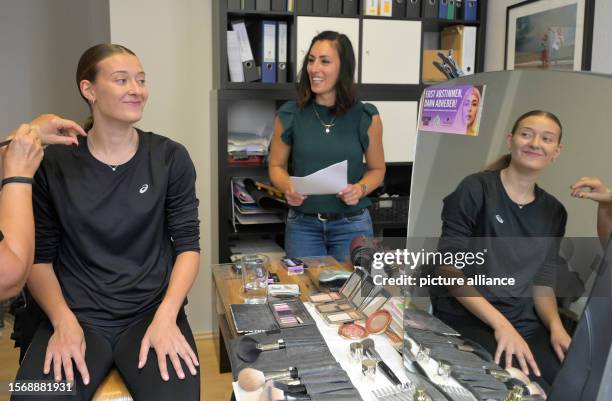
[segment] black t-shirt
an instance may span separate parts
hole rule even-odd
[[[477,286],[478,291],[513,323],[519,332],[526,334],[539,325],[533,304],[532,291],[534,285],[554,287],[556,271],[563,263],[558,254],[559,243],[565,232],[567,214],[564,207],[558,200],[536,185],[534,201],[521,207],[509,198],[500,179],[500,171],[475,173],[465,178],[458,186],[456,190],[445,198],[442,214],[442,232],[439,245],[441,251],[459,252],[468,250],[476,252],[486,249],[485,264],[464,269],[466,276],[484,275],[488,277],[512,277],[517,281],[514,286],[498,287]],[[437,288],[432,291],[434,308],[445,313],[463,315],[469,312],[444,289]]]
[[[162,136],[138,130],[139,146],[133,158],[115,170],[94,158],[88,150],[85,138],[80,138],[78,147],[52,146],[47,147],[43,161],[36,175],[33,195],[36,226],[36,242],[35,263],[52,263],[67,304],[81,322],[101,326],[120,326],[157,307],[162,300],[168,285],[174,261],[178,254],[185,251],[199,251],[199,239],[198,200],[195,193],[195,169],[186,149],[182,145]]]

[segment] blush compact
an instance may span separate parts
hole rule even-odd
[[[338,330],[338,334],[345,339],[356,340],[362,339],[368,336],[367,330],[361,325],[354,323],[344,323],[339,326]]]
[[[366,330],[371,334],[380,334],[386,331],[390,324],[392,319],[390,312],[385,309],[381,309],[371,314],[366,321]]]

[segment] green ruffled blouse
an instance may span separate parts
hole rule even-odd
[[[357,102],[343,115],[335,119],[329,134],[325,132],[325,128],[317,117],[313,108],[315,106],[320,118],[325,124],[329,124],[332,120],[331,108],[310,102],[303,110],[299,109],[295,101],[288,101],[279,108],[278,115],[283,127],[282,140],[291,147],[290,175],[302,177],[344,160],[348,160],[348,182],[354,184],[362,178],[365,168],[363,162],[364,152],[368,149],[369,141],[368,130],[372,121],[372,116],[378,114],[378,110],[373,104]],[[371,204],[368,198],[363,198],[354,206],[347,205],[334,195],[309,195],[301,206],[294,209],[307,213],[342,213],[355,211],[365,208]]]

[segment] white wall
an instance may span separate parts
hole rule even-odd
[[[51,112],[82,121],[87,115],[87,107],[79,95],[75,80],[75,75],[78,59],[85,49],[97,43],[109,41],[108,0],[20,0],[18,1],[1,1],[0,9],[0,136],[14,129],[19,123],[30,120],[42,113]]]
[[[504,69],[505,40],[506,24],[506,8],[512,5],[522,2],[524,0],[489,0],[487,12],[487,28],[485,46],[485,71],[495,71]],[[612,43],[609,38],[612,38],[612,26],[609,22],[612,18],[612,1],[608,0],[595,0],[595,16],[593,38],[592,65],[591,71],[612,74]]]
[[[524,0],[489,0],[487,6],[487,16],[485,48],[485,71],[495,71],[504,69],[505,44],[506,24],[506,8],[512,5],[522,2]]]
[[[193,331],[199,333],[212,331],[212,305],[210,265],[212,260],[213,239],[213,226],[212,181],[215,176],[212,156],[215,148],[211,146],[210,92],[212,88],[212,0],[110,0],[111,41],[127,46],[139,56],[146,72],[150,95],[144,118],[138,126],[172,138],[186,146],[197,169],[197,193],[200,200],[201,240],[201,266],[198,278],[189,295],[188,313]]]
[[[612,25],[610,21],[612,17],[612,1],[608,0],[597,0],[595,3],[595,16],[593,38],[593,46],[591,70],[595,72],[612,74],[612,40]]]

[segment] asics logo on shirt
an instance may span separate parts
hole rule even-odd
[[[495,217],[498,222],[502,224],[504,223],[504,221],[500,215],[498,214],[496,214]]]
[[[139,191],[141,195],[142,194],[145,193],[148,189],[149,188],[148,184],[144,184],[140,189]]]

